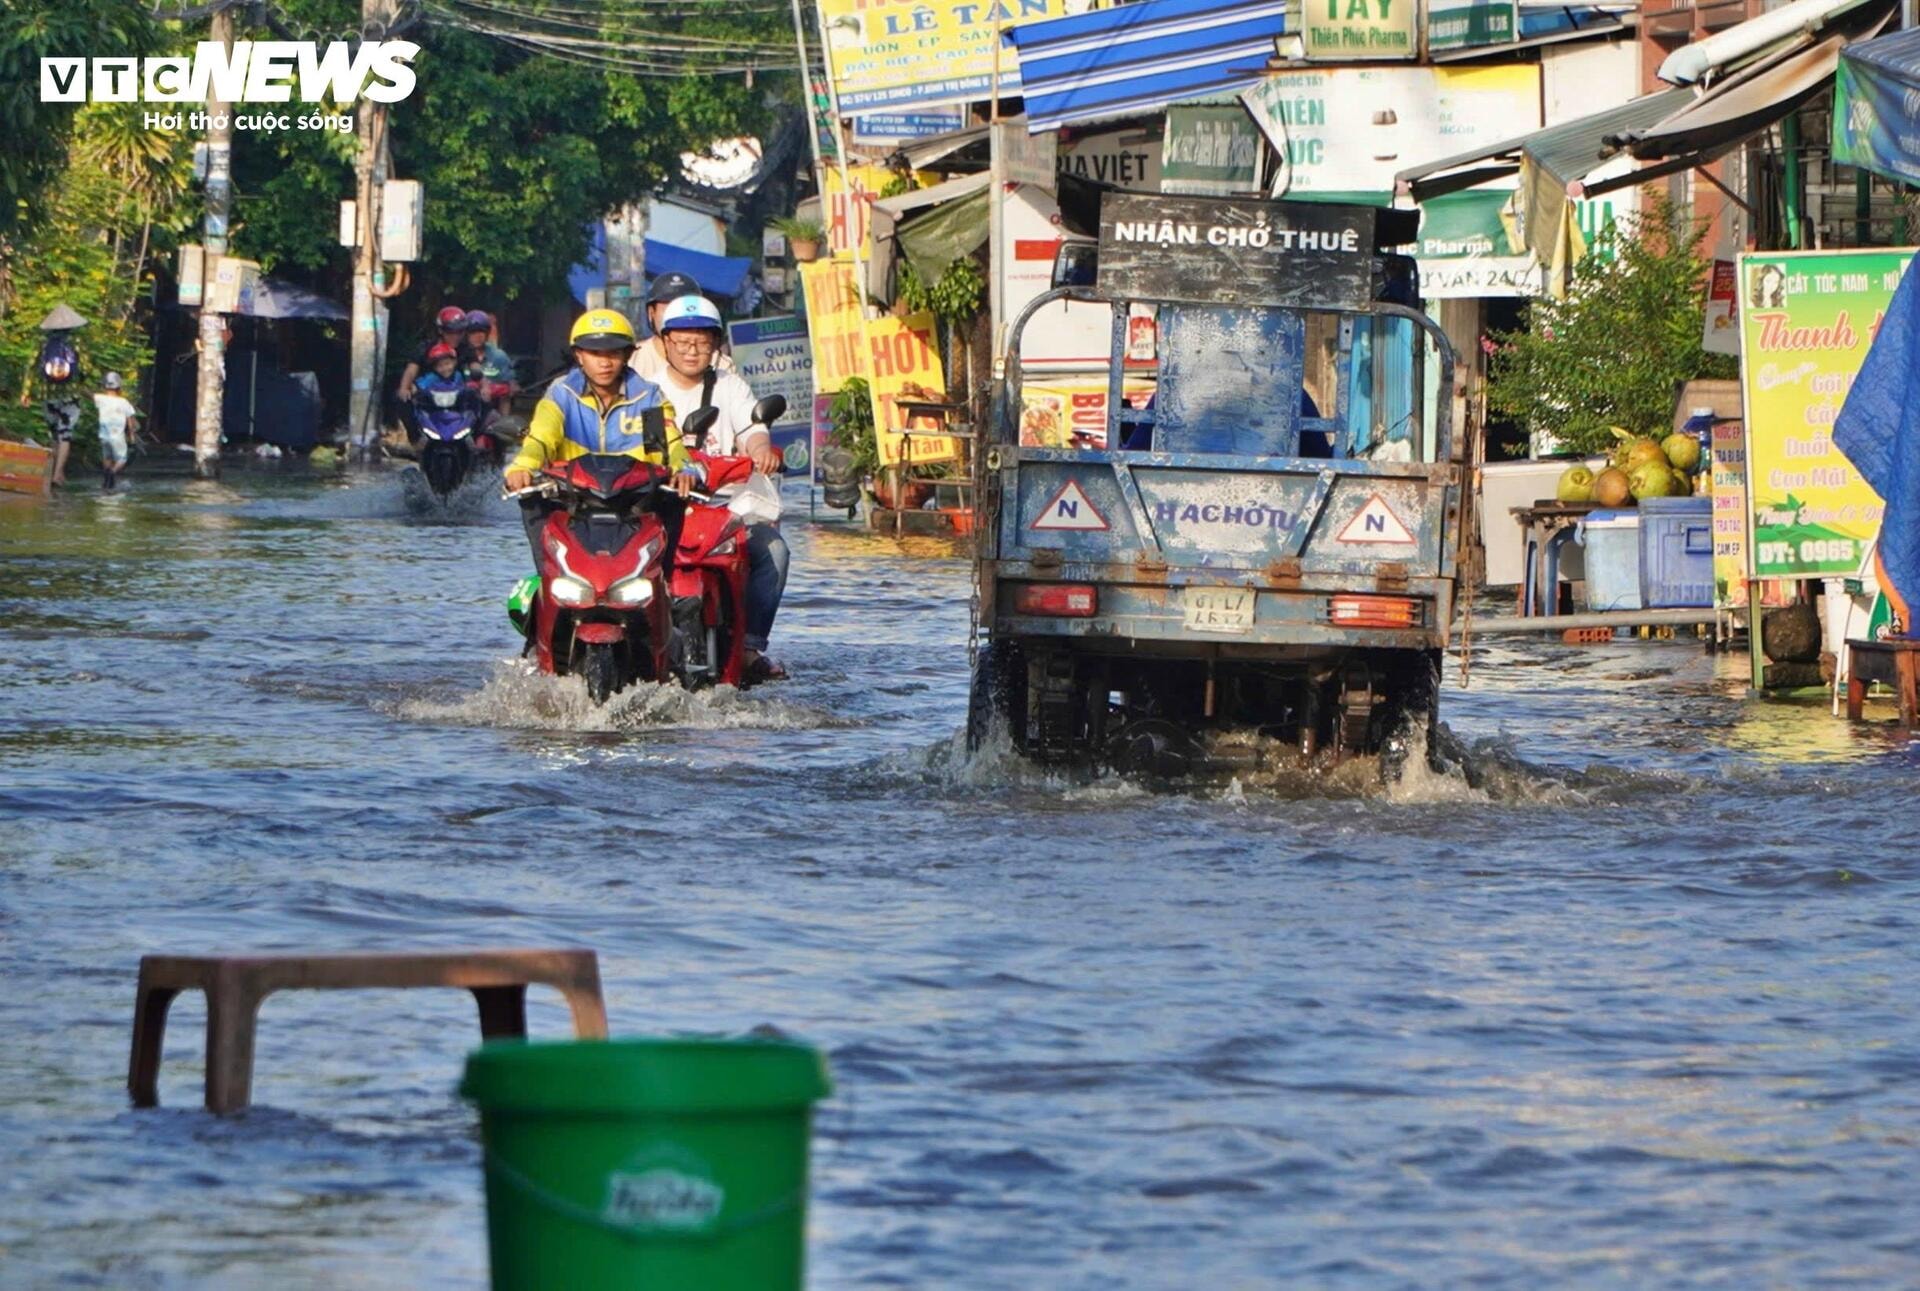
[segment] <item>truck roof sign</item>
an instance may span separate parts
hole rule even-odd
[[[1102,199],[1097,289],[1109,298],[1364,312],[1372,302],[1376,211],[1366,206],[1109,193]]]

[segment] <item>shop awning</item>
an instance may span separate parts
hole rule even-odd
[[[956,170],[975,166],[984,170],[988,165],[989,126],[979,125],[911,141],[898,146],[892,155],[903,160],[911,170],[928,169],[936,163],[942,163],[941,169]]]
[[[1673,51],[1662,63],[1657,73],[1659,79],[1675,85],[1699,84],[1757,62],[1764,62],[1815,42],[1836,31],[1856,36],[1869,27],[1876,29],[1892,10],[1892,0],[1792,0],[1786,4]]]
[[[1840,55],[1836,77],[1836,95],[1832,116],[1832,157],[1836,163],[1860,167],[1904,183],[1920,185],[1920,140],[1909,127],[1913,117],[1906,105],[1920,100],[1920,27],[1853,44]]]
[[[1017,52],[1030,132],[1039,133],[1067,123],[1155,112],[1171,103],[1246,86],[1259,78],[1272,52],[1274,39],[1285,33],[1286,0],[1144,0],[1134,3],[1015,26],[1004,37]]]
[[[1608,154],[1607,138],[1659,123],[1694,99],[1688,90],[1665,90],[1591,115],[1396,173],[1396,187],[1420,201],[1519,174],[1523,159],[1530,157],[1543,167],[1570,180],[1580,178],[1601,164]]]
[[[676,271],[690,275],[709,296],[732,298],[742,294],[753,262],[745,257],[718,256],[647,238],[644,243],[645,271],[649,279],[664,273]],[[589,252],[582,263],[573,265],[567,274],[570,293],[577,302],[585,303],[588,290],[606,286],[604,226],[594,223]]]
[[[987,241],[990,233],[990,213],[988,203],[989,175],[982,172],[872,203],[870,218],[871,254],[867,261],[867,295],[874,300],[891,301],[898,261],[903,257],[926,284],[934,284],[953,260],[971,254]]]

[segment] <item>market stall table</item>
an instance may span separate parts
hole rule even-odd
[[[1578,525],[1589,513],[1602,508],[1593,503],[1573,503],[1542,500],[1529,507],[1516,507],[1510,509],[1525,533],[1523,560],[1524,577],[1519,596],[1519,612],[1523,617],[1558,613],[1559,557],[1564,546],[1576,536]]]

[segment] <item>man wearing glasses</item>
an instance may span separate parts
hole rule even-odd
[[[716,362],[724,325],[718,309],[702,295],[690,294],[666,303],[655,325],[664,349],[665,365],[653,379],[665,395],[678,423],[700,408],[713,407],[720,415],[699,448],[710,455],[751,457],[756,469],[774,476],[782,470],[782,459],[765,428],[753,423],[754,392],[737,372],[721,369]],[[764,654],[787,578],[790,553],[776,523],[762,523],[748,527],[749,570],[744,645],[747,681],[755,683],[786,678],[786,671]]]

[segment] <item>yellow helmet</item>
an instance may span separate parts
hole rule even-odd
[[[637,342],[636,334],[630,321],[618,311],[607,309],[593,309],[579,316],[571,329],[569,342],[572,347],[596,351],[611,351],[636,348]]]

